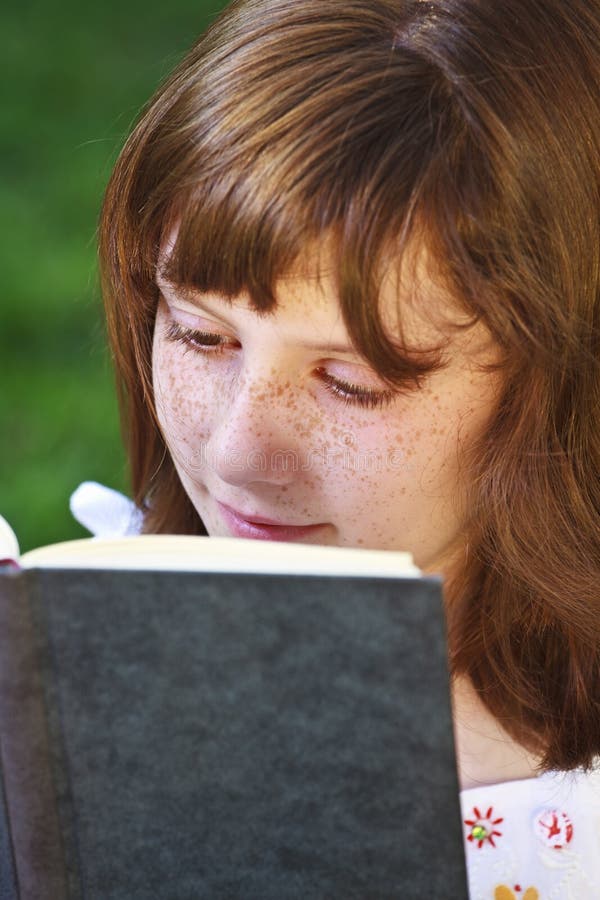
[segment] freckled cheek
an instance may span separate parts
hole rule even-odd
[[[172,452],[176,454],[183,448],[192,447],[198,442],[206,439],[210,431],[215,404],[214,397],[214,385],[208,377],[205,362],[183,357],[178,348],[159,343],[155,350],[153,366],[153,379],[157,414],[167,442]]]
[[[406,457],[417,474],[420,488],[454,506],[458,510],[462,490],[463,478],[467,475],[465,465],[469,448],[485,426],[489,415],[488,407],[479,400],[473,400],[458,393],[450,392],[443,402],[436,396],[428,415],[405,441]]]

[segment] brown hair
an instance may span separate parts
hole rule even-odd
[[[452,670],[469,676],[487,707],[518,741],[541,756],[544,769],[589,766],[600,750],[600,9],[588,0],[342,0],[236,0],[200,40],[147,107],[119,159],[106,194],[100,230],[101,266],[136,501],[146,509],[146,530],[203,533],[203,525],[182,488],[156,422],[151,383],[151,345],[158,291],[154,280],[161,241],[176,221],[181,223],[167,275],[174,283],[233,296],[246,288],[259,310],[276,304],[274,285],[311,242],[326,235],[335,248],[339,297],[348,330],[357,348],[390,384],[419,380],[440,363],[437,353],[401,352],[386,336],[378,314],[378,277],[384,261],[416,240],[425,242],[444,282],[471,317],[485,323],[503,354],[504,390],[485,432],[468,451],[470,482],[464,565],[446,584]]]

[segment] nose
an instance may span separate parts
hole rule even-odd
[[[268,376],[244,374],[237,379],[218,407],[207,443],[207,457],[216,475],[224,482],[239,487],[260,483],[282,486],[292,482],[299,467],[297,439],[299,421],[293,410],[293,389],[290,382],[271,372]]]

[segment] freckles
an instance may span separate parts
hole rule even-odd
[[[178,422],[187,430],[192,429],[203,429],[209,407],[208,403],[200,390],[190,390],[189,383],[186,379],[183,383],[174,375],[170,381],[170,394],[169,405]]]
[[[155,366],[155,397],[166,442],[175,461],[185,470],[193,468],[194,454],[197,444],[205,438],[210,421],[209,412],[210,406],[201,387],[206,384],[206,374],[202,363],[191,358],[183,358],[170,352],[170,348],[161,347]]]
[[[326,427],[326,423],[322,415],[314,413],[309,413],[299,417],[296,426],[296,432],[299,438],[311,445],[314,439],[316,435],[322,434]],[[309,446],[308,449],[315,449],[311,446]]]

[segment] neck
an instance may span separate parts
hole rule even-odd
[[[452,692],[455,736],[460,789],[535,777],[538,773],[539,760],[510,737],[500,724],[483,705],[470,681],[462,676],[454,680]]]

